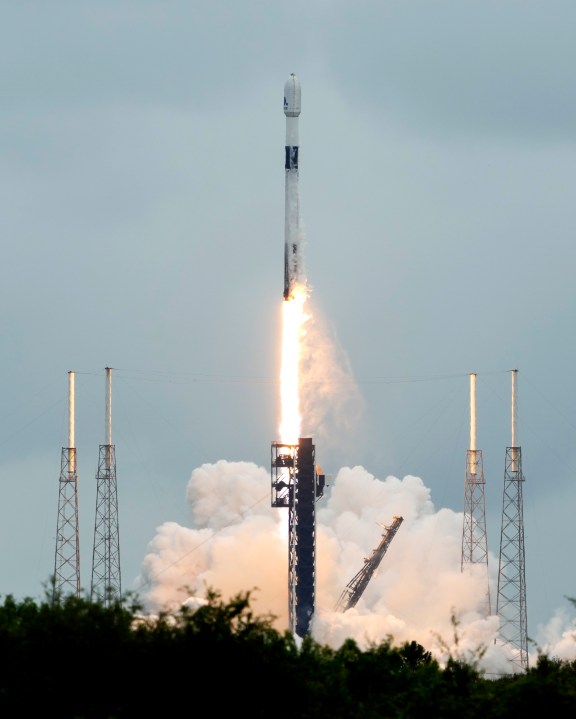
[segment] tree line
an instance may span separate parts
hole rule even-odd
[[[47,591],[43,601],[6,596],[0,609],[0,717],[48,715],[64,719],[120,719],[136,717],[194,716],[199,713],[273,719],[410,719],[414,718],[499,719],[516,715],[573,716],[576,709],[576,661],[561,661],[540,653],[536,665],[521,673],[493,679],[485,677],[475,665],[452,657],[442,666],[420,645],[413,641],[396,648],[387,641],[362,649],[350,638],[336,649],[319,644],[309,637],[297,642],[290,632],[273,629],[274,616],[256,616],[251,609],[251,592],[242,593],[225,602],[217,591],[208,590],[205,604],[194,610],[183,606],[179,611],[146,618],[138,601],[129,594],[118,600],[101,603]]]

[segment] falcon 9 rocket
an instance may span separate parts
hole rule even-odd
[[[299,133],[298,128],[301,109],[301,88],[299,80],[296,75],[292,73],[284,85],[284,111],[286,118],[285,167],[285,250],[284,283],[284,299],[289,300],[292,296],[295,285],[298,281],[301,270],[300,220],[298,174]]]

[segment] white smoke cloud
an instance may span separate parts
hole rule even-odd
[[[538,627],[535,633],[535,642],[542,653],[548,654],[562,660],[574,660],[576,657],[574,648],[576,644],[576,624],[573,617],[564,609],[558,609],[546,625]]]
[[[497,643],[498,617],[484,617],[481,610],[486,582],[483,572],[461,573],[461,550],[462,514],[446,509],[435,510],[429,491],[418,476],[376,478],[361,466],[341,468],[330,488],[316,505],[317,533],[317,570],[316,607],[310,633],[317,642],[336,648],[346,639],[353,637],[361,648],[388,640],[394,645],[416,640],[443,662],[449,655],[471,661],[487,672],[504,673],[513,671],[509,650]],[[288,629],[288,588],[287,509],[271,508],[270,471],[252,463],[220,461],[197,468],[192,473],[187,489],[192,527],[184,527],[170,521],[162,524],[150,544],[136,586],[145,589],[139,593],[149,611],[172,610],[187,602],[201,601],[208,587],[220,591],[224,599],[252,589],[252,608],[258,615],[273,614],[278,631]],[[334,610],[339,596],[381,540],[384,525],[390,525],[395,515],[404,518],[382,561],[355,607],[343,612]],[[539,645],[554,657],[576,659],[576,630],[566,628],[567,616],[557,616],[548,628],[541,628],[541,635],[552,639]],[[497,567],[495,557],[489,556],[489,565]],[[491,569],[491,585],[495,587],[495,574]],[[536,653],[529,660],[534,665]]]

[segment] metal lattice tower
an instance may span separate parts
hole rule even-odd
[[[325,477],[321,470],[314,465],[315,455],[315,448],[310,438],[300,438],[297,446],[273,442],[272,447],[271,476],[272,480],[272,507],[287,507],[289,512],[288,542],[289,584],[289,621],[290,631],[302,638],[309,634],[315,606],[316,559],[315,554],[316,535],[315,516],[315,501],[323,495]]]
[[[68,448],[62,448],[59,487],[58,514],[56,536],[55,564],[54,575],[54,596],[74,595],[80,597],[80,563],[77,470],[74,431],[74,372],[69,372],[69,427]]]
[[[476,405],[475,386],[476,374],[470,374],[470,448],[467,452],[466,465],[466,474],[464,500],[464,512],[462,542],[461,567],[462,572],[474,565],[484,565],[486,570],[487,591],[484,602],[484,611],[487,616],[491,614],[491,607],[488,568],[488,557],[485,506],[485,484],[482,451],[476,449]]]
[[[346,612],[344,611],[355,606],[364,592],[374,573],[380,564],[390,544],[404,518],[396,515],[392,524],[388,527],[384,527],[385,531],[382,536],[381,542],[365,562],[362,568],[347,585],[345,589],[342,593],[336,605],[336,611]]]
[[[117,490],[115,448],[112,443],[111,400],[111,368],[106,368],[106,444],[100,445],[97,478],[96,515],[95,519],[91,589],[91,600],[100,602],[107,606],[121,598],[121,579]]]
[[[500,620],[499,638],[501,642],[510,646],[513,651],[512,664],[522,670],[528,669],[528,647],[525,566],[524,526],[523,517],[523,481],[521,447],[516,446],[516,380],[517,370],[512,370],[512,446],[506,448],[502,518],[496,613]]]

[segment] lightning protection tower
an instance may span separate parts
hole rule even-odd
[[[506,449],[501,533],[496,612],[500,620],[499,639],[505,644],[511,647],[513,651],[512,664],[522,670],[528,669],[528,648],[525,568],[524,526],[523,517],[523,481],[521,447],[516,444],[516,388],[517,370],[512,370],[512,397],[511,446]]]
[[[489,586],[487,538],[485,511],[485,484],[482,451],[476,449],[476,374],[470,374],[470,448],[467,452],[462,542],[461,571],[470,570],[473,565],[483,565],[486,570],[487,591],[484,603],[484,611],[487,616],[491,614],[490,590]]]
[[[316,538],[315,501],[323,495],[325,477],[320,468],[315,467],[315,448],[310,438],[300,438],[297,445],[292,445],[273,442],[271,467],[272,493],[271,506],[276,507],[287,507],[289,514],[288,539],[289,587],[289,619],[290,631],[303,639],[309,633],[315,606],[315,570],[316,566],[315,549]]]
[[[111,388],[112,369],[106,367],[106,409],[105,430],[106,444],[100,445],[97,477],[97,490],[92,567],[91,600],[100,602],[107,606],[121,598],[121,580],[117,491],[115,447],[112,443],[112,424],[111,409],[112,405]]]
[[[59,492],[54,575],[54,598],[70,594],[80,597],[80,560],[79,537],[78,500],[78,485],[74,429],[74,417],[75,403],[74,388],[75,372],[68,372],[69,396],[69,424],[68,447],[62,448],[61,459],[61,467],[59,483]]]

